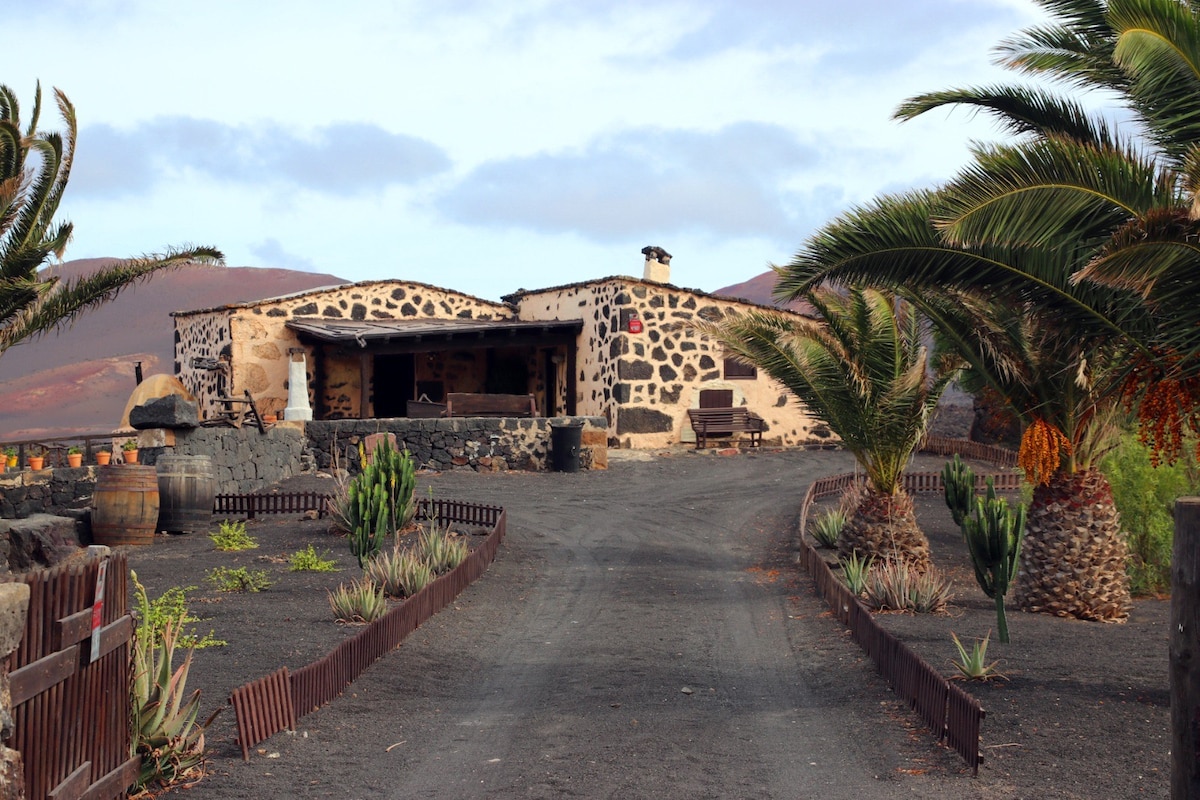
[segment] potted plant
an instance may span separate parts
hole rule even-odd
[[[138,464],[138,447],[136,439],[125,440],[122,446],[124,464]]]
[[[43,469],[45,457],[43,451],[37,448],[30,448],[27,459],[29,468],[35,471]]]
[[[80,446],[72,446],[68,448],[67,455],[68,466],[71,468],[81,468],[83,455]]]
[[[107,466],[110,462],[112,454],[110,450],[106,449],[102,449],[97,451],[95,455],[96,459],[97,465],[102,466]]]
[[[10,446],[5,449],[4,456],[5,461],[8,468],[16,468],[18,465],[18,454],[15,447]]]

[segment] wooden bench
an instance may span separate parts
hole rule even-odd
[[[766,426],[765,421],[745,407],[727,407],[723,408],[692,408],[687,410],[691,425],[696,435],[696,449],[704,448],[709,437],[726,436],[735,433],[750,433],[750,446],[755,447],[761,446],[761,438]]]
[[[446,393],[446,417],[537,417],[534,395],[487,394],[467,393]]]

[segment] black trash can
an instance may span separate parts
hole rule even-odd
[[[582,421],[577,422],[551,423],[551,446],[552,466],[554,471],[574,473],[580,470],[581,435],[583,425]]]

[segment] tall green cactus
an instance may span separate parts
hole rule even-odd
[[[415,510],[415,466],[408,450],[395,450],[387,440],[381,440],[375,449],[372,461],[368,464],[361,443],[359,454],[363,469],[348,485],[348,522],[350,526],[349,542],[351,551],[362,568],[379,550],[388,535],[395,535],[407,524]]]
[[[1005,595],[1016,576],[1020,548],[1024,535],[1026,511],[1023,505],[1018,504],[1015,513],[1011,510],[1006,500],[997,496],[992,478],[987,479],[986,497],[975,499],[972,515],[963,519],[961,526],[974,567],[977,581],[987,596],[994,598],[997,614],[999,641],[1006,644],[1009,640],[1004,604]]]
[[[959,454],[955,453],[952,461],[947,462],[942,472],[943,484],[945,500],[956,525],[962,526],[965,518],[971,513],[975,499],[975,476],[972,469],[960,459]]]

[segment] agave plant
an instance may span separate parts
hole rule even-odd
[[[141,791],[154,786],[167,786],[196,773],[204,760],[205,750],[204,732],[222,709],[218,708],[205,722],[197,723],[201,691],[195,690],[189,696],[185,690],[194,648],[188,647],[182,663],[176,669],[173,665],[182,625],[180,620],[170,619],[157,634],[151,622],[149,600],[135,573],[131,573],[140,613],[132,651],[131,719],[132,723],[131,753],[141,759],[141,769],[132,790]]]
[[[429,528],[421,533],[418,542],[418,548],[423,558],[435,575],[445,574],[456,567],[468,556],[468,549],[465,542],[450,537],[446,528],[439,526],[435,520],[430,523]]]
[[[365,574],[373,583],[381,588],[388,597],[402,598],[412,596],[418,592],[433,579],[434,574],[428,563],[416,551],[405,548],[393,548],[392,550],[379,553],[368,562],[365,569]]]

